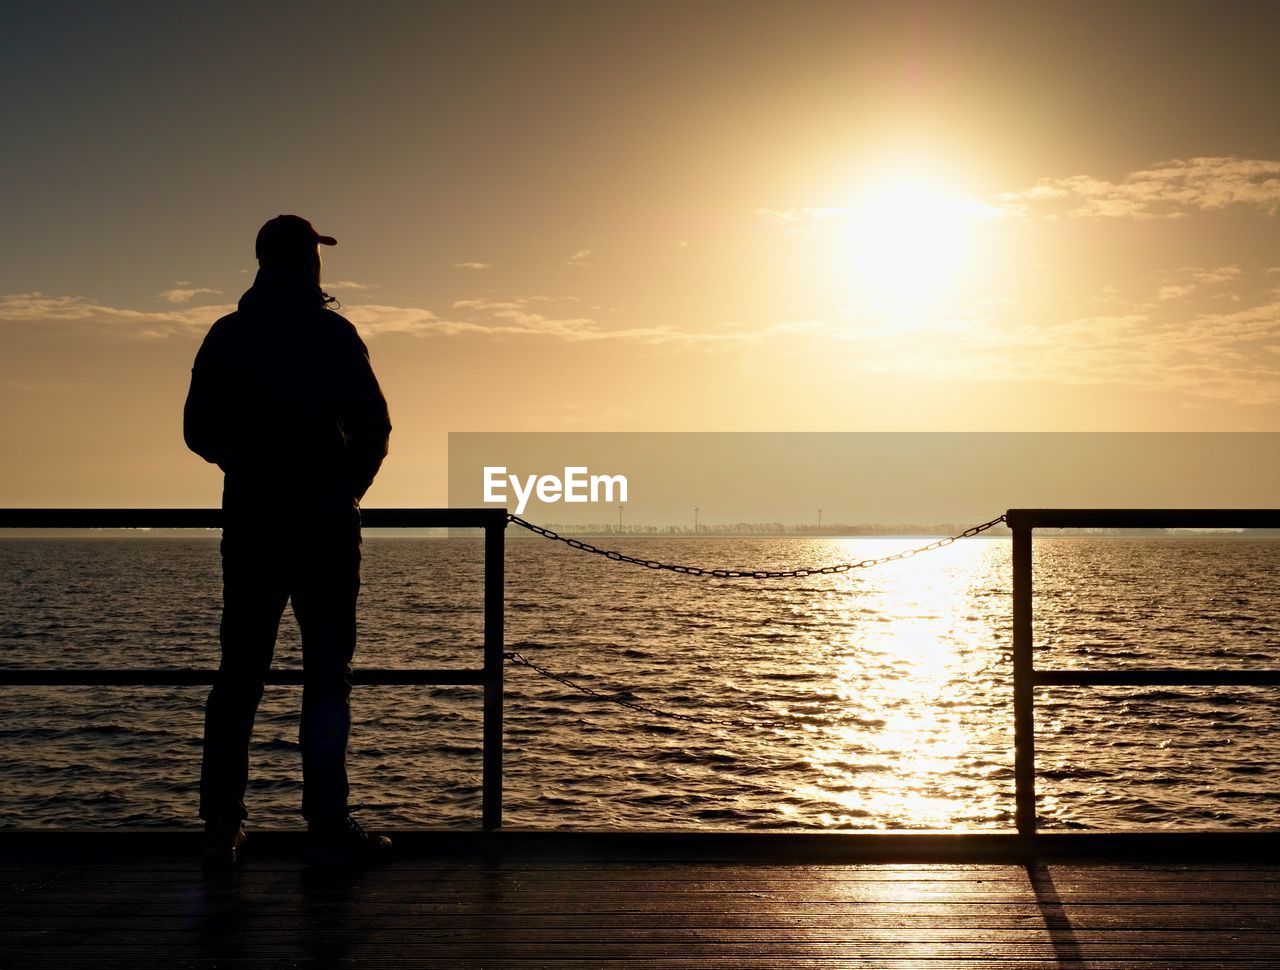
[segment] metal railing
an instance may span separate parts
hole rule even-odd
[[[504,531],[508,522],[506,509],[475,508],[471,509],[371,509],[360,512],[363,528],[479,528],[484,530],[483,609],[483,666],[479,668],[355,668],[352,677],[354,684],[387,686],[470,685],[483,686],[482,827],[490,831],[502,825],[504,649]],[[213,529],[221,526],[222,512],[212,509],[0,509],[0,529]],[[196,686],[213,684],[216,670],[184,668],[0,668],[0,686]],[[302,671],[271,669],[265,680],[270,685],[302,685]]]
[[[1009,509],[1005,519],[1012,533],[1015,787],[1016,828],[1020,836],[1034,837],[1037,829],[1035,751],[1034,692],[1036,687],[1145,686],[1280,686],[1280,670],[1156,668],[1120,670],[1037,670],[1034,663],[1032,537],[1035,528],[1204,529],[1280,529],[1280,510],[1249,509],[1215,510],[1193,509]]]
[[[1010,509],[1004,516],[1012,533],[1015,805],[1017,835],[1033,839],[1037,834],[1034,693],[1036,687],[1145,686],[1280,686],[1280,670],[1151,668],[1120,670],[1037,670],[1034,664],[1032,534],[1035,528],[1245,528],[1280,529],[1280,510],[1258,509],[1210,510],[1160,509]],[[353,682],[362,685],[480,685],[484,687],[482,825],[485,830],[499,829],[502,823],[504,612],[504,531],[511,518],[504,509],[363,509],[362,525],[369,528],[479,528],[484,530],[484,659],[482,668],[425,669],[413,668],[359,668],[353,671]],[[221,525],[221,512],[213,509],[0,509],[0,529],[213,529]],[[178,668],[0,668],[0,686],[195,686],[212,684],[216,670]],[[302,685],[302,671],[269,670],[268,684]]]

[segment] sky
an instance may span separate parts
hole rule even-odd
[[[181,415],[192,360],[206,330],[252,282],[254,233],[269,216],[296,211],[340,243],[325,253],[324,283],[364,337],[393,413],[391,453],[366,505],[445,505],[449,431],[1280,431],[1280,128],[1274,123],[1280,4],[1264,0],[1098,3],[793,3],[0,3],[1,207],[6,248],[0,266],[1,506],[214,506],[221,476],[182,446]]]

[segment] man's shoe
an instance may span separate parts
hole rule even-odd
[[[367,832],[355,819],[349,816],[333,822],[311,822],[308,829],[307,846],[303,855],[303,862],[308,866],[360,868],[387,863],[392,855],[392,841],[388,837]]]
[[[242,823],[236,822],[233,826],[208,821],[205,826],[203,846],[203,869],[208,872],[224,872],[236,868],[242,861],[246,836]]]

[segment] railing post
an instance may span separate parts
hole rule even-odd
[[[504,614],[504,546],[506,521],[504,509],[501,518],[486,522],[484,548],[484,683],[482,825],[485,830],[500,829],[502,822],[503,744]]]
[[[1032,527],[1010,513],[1009,524],[1012,532],[1014,721],[1015,819],[1018,835],[1031,838],[1036,832],[1034,708],[1034,668],[1032,610]]]

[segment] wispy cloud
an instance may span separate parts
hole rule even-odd
[[[761,207],[755,210],[756,217],[764,225],[779,227],[787,234],[800,234],[809,232],[821,224],[847,215],[848,210],[842,207],[795,207],[784,209]]]
[[[451,264],[456,268],[472,270],[476,271],[485,270],[490,268],[494,265],[490,262],[474,261],[467,261],[465,262],[456,262]]]
[[[357,292],[372,291],[380,288],[377,284],[368,284],[347,280],[341,280],[339,281],[325,281],[322,285],[325,290],[352,291]]]
[[[566,265],[583,267],[592,265],[590,259],[592,253],[592,249],[583,249],[577,251],[570,256],[566,262]]]
[[[718,345],[758,343],[826,326],[812,323],[784,323],[758,328],[726,328],[710,331],[689,331],[663,326],[603,327],[597,319],[579,312],[580,300],[571,296],[534,295],[509,299],[468,298],[454,301],[446,317],[426,308],[369,303],[347,306],[343,312],[367,339],[397,334],[440,338],[468,336],[491,339],[537,339],[573,343],[596,342],[630,342],[654,346],[673,344],[713,347]],[[114,307],[85,297],[55,296],[34,292],[0,296],[0,324],[72,325],[130,339],[163,339],[179,336],[202,335],[217,318],[235,309],[232,305],[185,307],[156,311]]]
[[[759,327],[725,327],[713,330],[692,331],[663,326],[604,327],[595,317],[575,312],[579,299],[539,295],[506,299],[470,298],[454,300],[448,319],[421,309],[365,305],[349,308],[350,318],[366,337],[389,333],[409,333],[419,336],[446,336],[469,335],[494,339],[535,338],[571,343],[604,342],[629,342],[652,346],[679,345],[708,347],[752,344],[825,329],[828,325],[819,321],[785,322]]]
[[[1271,290],[1246,308],[1195,311],[1182,300],[1152,301],[1144,311],[1069,317],[1055,321],[1039,318],[1034,323],[1011,316],[984,319],[924,341],[911,334],[876,333],[875,353],[864,357],[865,368],[909,377],[960,380],[1029,380],[1068,385],[1117,385],[1248,405],[1280,404],[1280,290]],[[858,340],[858,331],[834,330],[830,337]]]
[[[1240,298],[1234,287],[1228,288],[1225,284],[1236,284],[1244,273],[1240,267],[1231,265],[1213,267],[1189,266],[1157,275],[1160,282],[1155,294],[1155,300],[1159,302],[1184,301],[1195,294],[1220,300],[1225,299],[1237,302]]]
[[[547,340],[570,344],[613,342],[704,351],[756,347],[769,354],[777,346],[820,339],[825,347],[849,343],[859,346],[857,369],[900,374],[913,379],[986,380],[1028,379],[1070,385],[1113,384],[1247,404],[1280,404],[1280,288],[1264,289],[1247,308],[1215,308],[1211,292],[1241,281],[1237,267],[1187,267],[1165,279],[1165,287],[1191,287],[1182,297],[1170,288],[1164,298],[1113,310],[1031,322],[1020,317],[1017,305],[995,305],[922,323],[920,327],[870,319],[797,319],[762,325],[725,325],[694,332],[661,325],[606,327],[571,297],[464,298],[452,302],[447,319],[422,309],[385,306],[349,307],[349,316],[367,336],[404,332],[421,337],[468,337],[490,340]],[[1187,302],[1200,287],[1207,291],[1204,303]]]
[[[1199,267],[1188,267],[1186,270],[1197,283],[1211,285],[1236,281],[1244,274],[1240,267],[1227,265],[1213,268]]]
[[[997,195],[994,201],[1011,212],[1025,216],[1038,215],[1050,218],[1087,218],[1178,219],[1199,211],[1221,211],[1233,208],[1253,208],[1273,216],[1280,208],[1280,161],[1222,156],[1206,156],[1187,159],[1174,159],[1128,174],[1116,181],[1085,174],[1043,179],[1027,189]]]
[[[510,300],[493,300],[485,298],[467,298],[454,300],[451,305],[454,309],[491,311],[513,309],[520,308],[540,299],[535,297]]]
[[[180,304],[189,302],[197,296],[210,295],[217,295],[222,292],[216,289],[204,287],[194,287],[190,285],[189,281],[181,280],[176,282],[174,287],[164,290],[157,294],[157,298],[168,303]]]
[[[100,329],[106,329],[121,336],[139,338],[162,338],[204,331],[220,316],[234,309],[231,305],[187,307],[158,311],[149,311],[109,306],[88,298],[69,296],[51,296],[38,292],[0,295],[0,322],[18,324],[73,324]]]
[[[996,306],[908,327],[899,322],[856,319],[792,319],[761,325],[726,324],[698,331],[662,325],[606,326],[573,297],[459,298],[442,315],[427,308],[372,303],[348,306],[344,312],[366,338],[470,339],[492,341],[548,341],[567,345],[611,343],[698,350],[757,348],[765,354],[788,345],[808,352],[841,344],[857,346],[855,370],[892,373],[913,379],[984,380],[1031,380],[1072,385],[1111,384],[1166,391],[1245,404],[1280,404],[1280,294],[1273,277],[1258,273],[1271,284],[1247,304],[1223,307],[1211,293],[1197,303],[1179,287],[1215,285],[1184,281],[1235,277],[1221,267],[1186,267],[1179,278],[1169,279],[1149,302],[1102,313],[1067,315],[1056,321],[1037,314],[1034,323],[1018,315],[1018,306]],[[158,311],[113,307],[88,298],[27,293],[0,297],[0,323],[31,326],[61,326],[131,339],[196,338],[232,306],[176,307]]]
[[[421,337],[470,335],[494,338],[519,337],[549,338],[566,341],[579,341],[626,336],[622,333],[601,331],[592,318],[559,316],[529,310],[518,301],[455,300],[454,309],[462,311],[444,318],[427,309],[381,305],[363,305],[347,308],[349,317],[363,335],[369,337],[395,333],[410,334]]]

